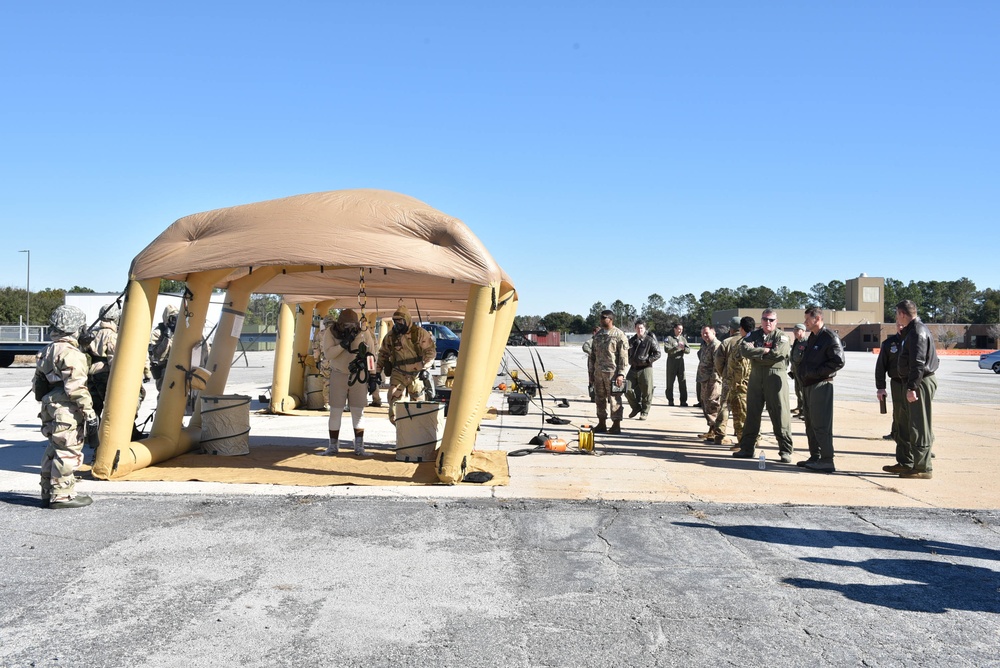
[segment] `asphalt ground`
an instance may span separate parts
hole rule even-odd
[[[597,455],[535,453],[510,459],[511,485],[504,487],[451,486],[306,488],[208,483],[137,483],[84,480],[80,488],[97,499],[91,508],[48,512],[37,504],[37,468],[44,446],[30,397],[0,424],[0,666],[381,666],[594,666],[757,665],[1000,666],[1000,530],[995,478],[1000,376],[977,369],[973,359],[943,357],[936,411],[935,479],[926,482],[891,479],[878,471],[890,452],[885,416],[878,416],[871,377],[875,356],[853,352],[837,381],[836,439],[838,474],[809,474],[773,462],[773,446],[766,470],[693,439],[703,423],[693,409],[667,409],[661,392],[648,422],[626,421],[622,437],[598,439]],[[542,361],[557,377],[542,388],[547,408],[572,424],[549,425],[537,401],[526,416],[507,416],[502,394],[491,398],[499,419],[484,421],[477,447],[517,450],[540,429],[573,438],[576,424],[594,419],[580,374],[584,359],[578,348],[541,349]],[[253,415],[251,443],[322,444],[326,419]],[[230,391],[257,396],[270,384],[269,358],[259,353],[232,373]],[[0,369],[0,417],[7,413],[26,389],[31,369]],[[392,444],[392,429],[369,420],[374,446]],[[533,369],[526,348],[511,349],[524,368]],[[804,448],[801,422],[793,428],[797,448]],[[567,398],[568,408],[556,408],[556,398]]]

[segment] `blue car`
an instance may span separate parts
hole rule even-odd
[[[978,365],[980,369],[990,369],[1000,375],[1000,350],[991,353],[983,354],[980,357]]]
[[[460,337],[445,325],[423,322],[419,326],[431,333],[436,343],[436,360],[446,360],[453,361],[457,360],[460,344]]]

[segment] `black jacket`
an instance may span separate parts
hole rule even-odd
[[[628,364],[640,369],[651,366],[661,355],[659,345],[654,334],[647,332],[640,340],[637,334],[629,337]]]
[[[905,383],[908,390],[917,390],[923,377],[932,375],[938,370],[939,362],[935,347],[935,341],[929,330],[919,318],[915,318],[900,333],[902,340],[901,351],[898,360],[898,376]]]
[[[810,334],[802,360],[798,364],[797,372],[800,383],[805,387],[811,386],[825,380],[832,379],[845,363],[845,358],[842,344],[836,333],[824,327],[817,333]]]
[[[880,346],[880,350],[876,361],[875,372],[875,384],[877,389],[886,389],[886,375],[891,380],[900,380],[898,373],[898,360],[900,349],[901,340],[899,334],[894,334],[887,337]]]

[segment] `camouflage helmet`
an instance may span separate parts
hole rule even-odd
[[[49,323],[53,330],[67,334],[77,335],[86,326],[87,322],[86,314],[80,308],[70,305],[63,305],[56,308],[50,316]]]
[[[119,323],[121,314],[121,310],[117,302],[113,302],[102,307],[99,314],[100,320],[110,322]]]

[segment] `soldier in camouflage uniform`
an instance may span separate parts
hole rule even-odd
[[[747,412],[747,395],[748,383],[751,371],[750,361],[741,353],[740,342],[755,329],[756,323],[752,317],[746,316],[739,320],[739,329],[734,336],[736,340],[732,353],[727,360],[726,376],[728,391],[728,404],[732,415],[734,430],[737,442],[742,438]],[[726,444],[723,439],[716,442],[720,444]],[[737,445],[730,449],[735,450],[740,449]]]
[[[751,368],[747,396],[747,417],[743,434],[739,442],[739,450],[733,453],[733,457],[752,458],[760,432],[762,413],[766,405],[778,443],[780,460],[786,463],[790,462],[793,449],[790,427],[790,416],[788,402],[787,364],[790,355],[791,345],[789,337],[777,327],[776,311],[767,308],[762,314],[761,327],[742,340],[739,346],[742,355],[750,360]]]
[[[698,436],[703,440],[714,441],[716,434],[714,428],[720,409],[721,379],[715,368],[715,354],[721,344],[717,338],[714,328],[710,325],[702,326],[701,335],[703,343],[698,353],[699,365],[697,374],[700,379],[699,386],[699,398],[708,427],[708,431]]]
[[[728,445],[732,443],[726,436],[730,411],[729,406],[729,385],[728,362],[729,358],[734,352],[734,347],[739,341],[739,317],[733,317],[730,322],[729,331],[729,336],[721,342],[715,353],[714,364],[716,373],[721,377],[720,407],[717,418],[710,431],[714,432],[715,436],[710,440],[716,444]]]
[[[89,355],[91,364],[89,371],[88,388],[92,397],[94,410],[97,415],[102,415],[112,361],[116,351],[120,310],[115,302],[102,307],[98,323],[81,340],[83,350]]]
[[[394,405],[406,392],[411,400],[418,400],[424,393],[424,384],[430,381],[428,369],[431,367],[436,356],[436,344],[431,334],[412,321],[408,308],[401,306],[393,313],[393,327],[383,340],[379,348],[376,370],[377,374],[386,373],[390,375],[390,385],[388,393],[388,410],[390,421],[395,423]]]
[[[83,350],[88,354],[91,364],[89,372],[88,388],[92,396],[95,413],[100,417],[103,412],[108,382],[117,346],[118,329],[121,311],[117,303],[112,303],[102,307],[97,325],[81,340]],[[146,396],[146,389],[140,384],[136,410],[136,419],[140,407]],[[133,423],[132,440],[140,440],[144,436]]]
[[[626,335],[613,324],[613,311],[606,310],[601,313],[601,330],[594,336],[592,347],[588,359],[588,371],[591,385],[594,389],[599,422],[593,431],[597,433],[621,434],[620,422],[623,416],[622,396],[625,383],[625,368],[628,362],[628,341]],[[613,425],[608,429],[607,422],[609,412]]]
[[[41,432],[50,440],[41,463],[40,487],[43,506],[54,509],[82,507],[92,503],[91,497],[75,492],[75,473],[84,460],[82,452],[85,439],[93,441],[97,436],[98,420],[87,384],[90,361],[79,345],[79,338],[86,326],[86,315],[77,307],[64,305],[55,309],[50,318],[50,337],[53,342],[37,355],[33,387],[36,399],[41,401]]]
[[[158,393],[161,390],[165,369],[169,356],[173,335],[176,325],[179,311],[176,307],[169,305],[164,308],[162,321],[153,329],[148,349],[150,366]]]

